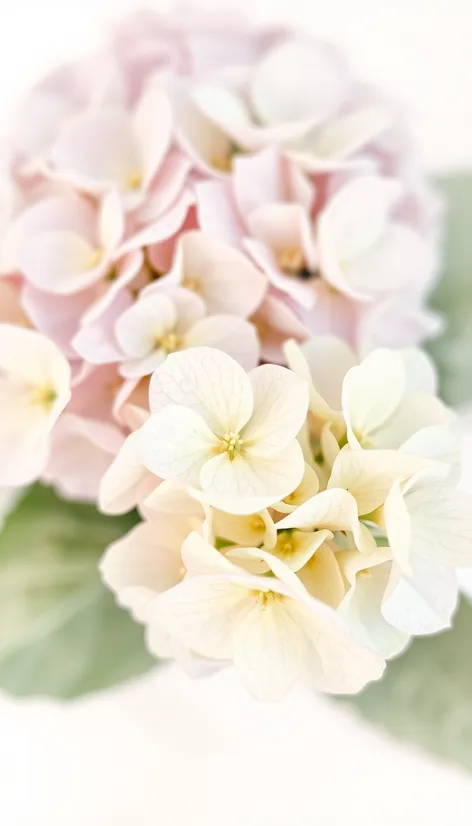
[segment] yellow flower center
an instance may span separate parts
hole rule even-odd
[[[275,601],[282,601],[282,596],[271,591],[255,591],[251,593],[255,597],[261,608],[265,608],[269,605]]]
[[[200,285],[198,280],[190,277],[183,280],[182,286],[191,291],[197,293],[200,291]]]
[[[93,269],[99,265],[103,259],[104,255],[104,251],[100,248],[96,248],[91,251],[86,263],[86,269],[90,270]]]
[[[54,388],[44,386],[42,387],[36,387],[31,389],[29,397],[32,405],[43,407],[47,409],[51,407],[57,398],[57,394]]]
[[[141,170],[135,170],[131,172],[126,181],[126,188],[130,190],[137,190],[141,188],[143,181],[143,176]]]
[[[231,461],[235,458],[236,454],[242,453],[243,442],[239,434],[229,430],[223,437],[220,443],[219,453],[227,452],[228,456]]]
[[[304,265],[304,259],[302,251],[299,249],[293,248],[289,248],[281,251],[278,257],[278,262],[281,270],[287,274],[296,274]]]
[[[213,154],[210,160],[211,165],[218,170],[224,172],[231,172],[233,167],[233,160],[235,156],[241,152],[240,148],[235,142],[231,142],[223,149]]]
[[[249,521],[249,525],[250,529],[259,532],[265,530],[265,524],[262,518],[258,515],[254,515]]]
[[[172,353],[179,349],[182,342],[175,332],[171,331],[166,333],[156,341],[156,346],[160,349],[164,350],[166,354]]]

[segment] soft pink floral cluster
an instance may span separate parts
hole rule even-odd
[[[298,33],[277,29],[258,29],[225,11],[221,16],[190,12],[165,17],[152,11],[135,14],[114,31],[102,51],[89,60],[60,67],[30,92],[3,147],[0,269],[0,390],[1,396],[0,485],[20,486],[40,477],[68,497],[95,502],[101,478],[129,432],[138,428],[148,416],[148,378],[169,353],[195,345],[223,350],[249,371],[262,361],[284,363],[282,343],[289,338],[302,343],[315,334],[335,333],[362,356],[381,343],[393,347],[413,344],[434,333],[438,322],[423,307],[437,268],[438,206],[418,169],[394,107],[372,87],[358,81],[336,49]]]

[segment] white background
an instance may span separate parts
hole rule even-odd
[[[229,671],[205,682],[192,683],[169,668],[107,695],[64,706],[43,701],[16,702],[0,697],[0,823],[4,826],[262,826],[337,826],[345,823],[382,826],[459,826],[472,823],[472,781],[457,769],[443,766],[369,729],[343,709],[299,691],[277,706],[262,707],[245,696]],[[472,10],[469,0],[240,0],[257,18],[289,20],[344,45],[361,72],[404,102],[426,165],[431,169],[472,167]],[[96,42],[100,22],[137,4],[126,0],[0,0],[0,128],[4,127],[19,93],[45,69]]]

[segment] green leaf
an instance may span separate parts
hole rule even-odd
[[[440,376],[441,394],[448,403],[455,405],[463,404],[472,400],[472,174],[464,174],[441,180],[438,183],[444,197],[446,208],[445,264],[443,275],[432,298],[432,306],[445,316],[446,330],[439,338],[430,343],[428,348],[437,364]]]
[[[61,500],[48,488],[34,486],[9,517],[0,536],[0,687],[18,695],[44,694],[65,698],[104,688],[148,670],[155,662],[144,648],[142,628],[115,604],[114,598],[101,583],[97,565],[105,547],[128,531],[136,521],[135,515],[117,518],[103,516],[92,506],[75,504]]]
[[[382,680],[368,687],[357,697],[349,699],[368,720],[381,725],[396,737],[412,742],[416,745],[447,759],[456,761],[472,771],[472,663],[471,650],[472,628],[472,606],[463,601],[454,621],[454,628],[435,636],[415,639],[407,651],[397,659],[390,662]]]

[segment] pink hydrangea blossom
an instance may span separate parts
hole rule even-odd
[[[147,420],[150,376],[170,353],[197,346],[220,349],[251,371],[262,361],[285,365],[284,342],[290,338],[301,344],[313,335],[336,334],[361,356],[382,344],[395,347],[415,344],[437,331],[438,320],[424,308],[428,291],[436,276],[440,209],[420,171],[396,109],[378,92],[360,81],[337,49],[292,30],[255,27],[238,13],[177,12],[168,16],[147,10],[132,15],[110,31],[101,48],[87,60],[59,67],[35,86],[22,103],[2,145],[0,221],[0,320],[6,341],[12,328],[67,369],[51,414],[42,418],[34,438],[40,441],[41,461],[29,461],[30,437],[18,430],[24,468],[15,467],[2,456],[9,439],[1,440],[2,485],[21,485],[39,477],[67,497],[97,501],[100,479],[116,459],[126,436]],[[1,380],[11,396],[14,365],[6,360]]]

